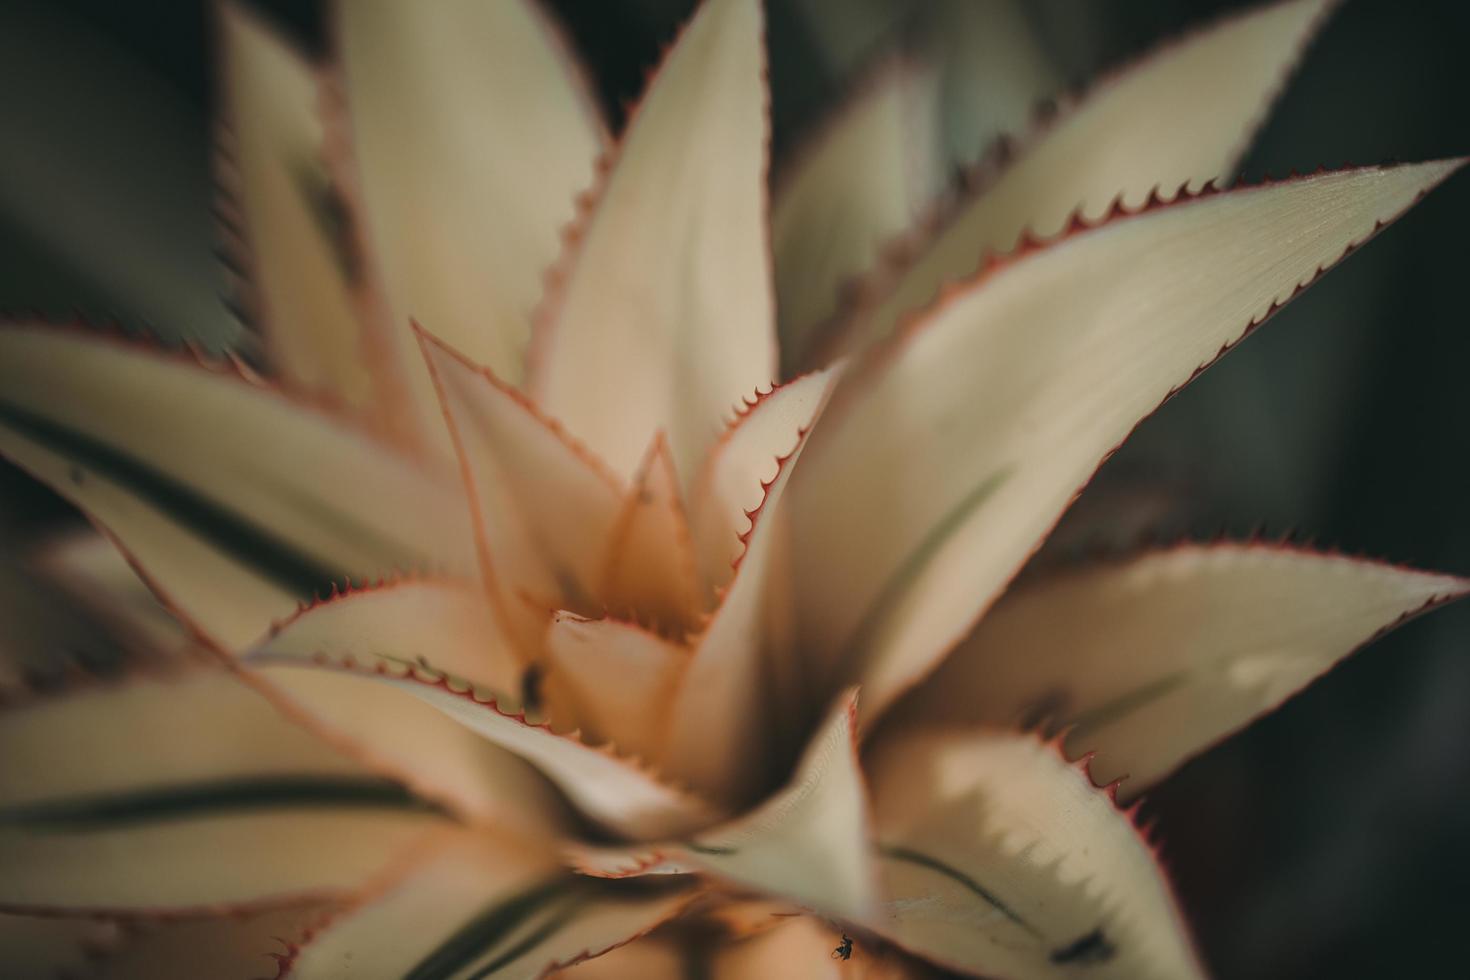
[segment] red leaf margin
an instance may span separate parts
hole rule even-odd
[[[892,237],[880,249],[878,258],[870,268],[852,277],[839,288],[837,308],[826,322],[813,325],[804,351],[792,352],[796,362],[809,367],[826,363],[850,327],[860,322],[895,289],[904,273],[960,218],[968,207],[990,192],[1013,167],[1023,165],[1029,151],[1044,141],[1052,130],[1116,87],[1123,79],[1141,71],[1184,46],[1274,6],[1269,3],[1222,15],[1163,41],[1144,54],[1105,71],[1096,79],[1039,103],[1032,111],[1032,118],[1019,135],[1001,134],[975,163],[957,177],[954,188],[931,203],[908,229]],[[1245,128],[1225,170],[1231,171],[1248,150],[1311,45],[1342,0],[1327,0],[1319,16],[1305,27],[1294,52],[1274,87],[1269,91],[1256,118]],[[1016,243],[978,258],[978,270],[960,279],[967,282],[998,256],[1039,240],[1030,230],[1023,232]],[[1080,206],[1068,221],[1068,228],[1084,217]],[[1160,194],[1164,189],[1155,185],[1149,197]],[[1109,213],[1093,219],[1093,224],[1103,223]],[[1121,190],[1111,209],[1121,206]]]
[[[1142,204],[1131,208],[1119,198],[1099,218],[1089,219],[1078,208],[1058,235],[1042,239],[1028,234],[1013,252],[989,255],[972,277],[947,283],[929,304],[904,316],[894,333],[863,354],[833,396],[825,413],[841,413],[847,403],[862,396],[862,383],[882,373],[903,355],[906,346],[943,314],[948,307],[982,288],[993,278],[1076,237],[1163,210],[1184,207],[1217,197],[1255,193],[1323,176],[1392,168],[1379,167],[1323,169],[1255,183],[1237,182],[1231,188],[1222,188],[1212,181],[1195,191],[1183,185],[1170,197],[1153,190]],[[1233,340],[1227,340],[1216,353],[1195,368],[1184,380],[1171,388],[1153,409],[1141,415],[1119,442],[1102,454],[1092,472],[1072,494],[1055,519],[1017,564],[990,602],[976,611],[966,626],[929,668],[892,694],[890,705],[918,684],[969,634],[1045,543],[1061,519],[1111,459],[1139,427],[1196,378],[1336,266],[1413,208],[1417,203],[1470,162],[1469,156],[1452,159],[1456,166],[1421,191],[1398,212],[1375,221],[1372,229],[1355,241],[1350,241],[1336,258],[1325,262],[1296,285],[1286,299],[1272,302],[1265,312],[1247,322]]]
[[[525,387],[533,398],[543,391],[546,366],[552,356],[550,335],[556,328],[565,299],[566,290],[581,261],[583,249],[624,148],[649,95],[677,45],[712,0],[700,0],[672,37],[662,45],[655,65],[646,70],[642,94],[627,110],[623,131],[596,161],[593,184],[576,197],[576,213],[562,230],[562,252],[543,275],[544,295],[532,315],[532,333],[526,356]],[[761,29],[759,78],[762,90],[765,127],[759,185],[761,189],[766,280],[770,287],[766,319],[772,331],[777,362],[779,358],[774,290],[774,253],[770,237],[772,132],[771,121],[771,94],[765,0],[756,0]],[[779,375],[779,364],[771,364],[771,378]]]

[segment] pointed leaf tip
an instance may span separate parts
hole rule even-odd
[[[661,429],[655,436],[638,469],[611,530],[599,596],[611,615],[630,616],[670,636],[683,637],[694,630],[703,611],[694,540],[668,442]]]
[[[868,768],[875,798],[876,859],[888,899],[873,929],[903,948],[951,968],[987,975],[1041,977],[1072,975],[1072,967],[1086,965],[1088,975],[1111,980],[1177,980],[1203,977],[1186,928],[1153,851],[1106,791],[1094,785],[1086,771],[1034,736],[986,730],[897,734],[886,728],[868,754]]]
[[[893,721],[900,726],[931,727],[1020,724],[1032,718],[1059,730],[1059,745],[1084,762],[1094,781],[1117,786],[1120,799],[1131,800],[1190,758],[1274,708],[1359,647],[1410,618],[1467,594],[1466,579],[1268,543],[1187,544],[1037,577],[1006,595],[972,634],[901,707]]]
[[[1457,159],[1391,167],[1356,168],[1226,191],[1189,193],[1115,213],[994,264],[951,292],[846,373],[804,454],[792,488],[801,643],[837,671],[856,669],[871,707],[889,703],[959,641],[1043,538],[1072,497],[1137,422],[1333,265],[1400,215],[1465,163]],[[875,623],[871,611],[879,595],[890,605]]]
[[[711,0],[700,7],[676,40],[632,116],[554,313],[538,324],[530,389],[623,475],[630,474],[653,431],[667,431],[678,471],[686,482],[708,444],[717,439],[730,404],[776,376],[776,355],[766,225],[765,182],[769,136],[763,13],[758,0]]]
[[[343,0],[332,4],[331,32],[341,65],[341,79],[351,116],[349,131],[366,220],[381,266],[396,339],[405,358],[413,357],[413,343],[402,327],[413,314],[511,383],[519,383],[531,309],[539,297],[540,273],[557,255],[560,229],[573,214],[573,196],[593,180],[593,163],[607,141],[603,124],[542,3],[531,0],[442,0],[422,5],[386,0]],[[438,422],[433,390],[416,363],[410,380],[430,425]]]
[[[830,322],[817,353],[825,357],[854,351],[891,333],[907,313],[924,306],[949,283],[967,279],[987,256],[1008,252],[1026,236],[1052,237],[1076,214],[1093,219],[1118,201],[1134,207],[1155,190],[1202,186],[1209,181],[1228,179],[1325,14],[1324,0],[1290,0],[1226,17],[1164,44],[1134,63],[1108,73],[1082,96],[1038,116],[1029,133],[985,164],[957,200],[942,202],[893,246],[852,295],[852,307]]]
[[[534,595],[545,606],[591,612],[602,584],[604,549],[624,499],[624,481],[527,396],[419,326],[418,338],[439,396],[469,498],[480,565],[488,589],[523,654],[537,650],[546,619],[520,597]]]

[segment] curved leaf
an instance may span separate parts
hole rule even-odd
[[[558,875],[555,866],[517,849],[499,846],[472,835],[450,835],[442,845],[380,894],[326,928],[291,961],[291,977],[306,980],[346,980],[360,975],[360,964],[371,963],[374,975],[400,976],[414,980],[485,980],[542,976],[551,969],[596,956],[653,929],[687,905],[693,895],[688,890],[621,891],[593,882]]]
[[[773,192],[771,233],[783,365],[796,365],[814,327],[825,323],[837,310],[840,287],[877,262],[882,244],[910,227],[941,186],[936,81],[933,73],[911,59],[887,59],[823,124],[780,175]]]
[[[666,431],[678,471],[686,481],[739,398],[776,377],[776,354],[765,218],[768,121],[761,4],[756,0],[706,0],[682,32],[634,114],[551,314],[539,324],[531,367],[531,389],[549,413],[590,444],[620,473],[629,475],[653,432]]]
[[[361,204],[388,291],[394,337],[409,368],[427,425],[438,428],[438,412],[429,379],[420,367],[409,323],[414,318],[513,384],[520,382],[532,308],[542,293],[542,273],[559,254],[561,228],[574,217],[574,198],[594,181],[594,161],[606,139],[591,98],[541,5],[527,0],[446,0],[429,4],[404,4],[389,0],[340,0],[333,4],[336,45],[342,61],[353,154],[361,184]]]
[[[520,706],[463,674],[488,638],[448,633],[439,628],[442,616],[405,615],[390,593],[368,592],[307,611],[245,657],[244,662],[312,716],[393,764],[398,772],[417,773],[434,786],[438,797],[459,795],[459,786],[489,765],[506,770],[506,761],[495,762],[497,745],[534,765],[592,820],[627,837],[646,838],[684,832],[709,823],[719,815],[692,795],[667,785],[624,758],[528,720]],[[428,585],[434,603],[463,606],[476,600],[470,593],[451,595]],[[494,793],[496,779],[483,784],[488,797]],[[429,764],[438,770],[428,779]],[[468,741],[454,739],[456,730]]]
[[[203,909],[330,896],[359,886],[398,850],[441,821],[438,815],[397,786],[345,759],[279,715],[266,700],[225,670],[199,668],[171,677],[138,676],[35,701],[0,712],[0,752],[7,761],[0,773],[0,907],[81,911]]]
[[[564,611],[554,614],[545,645],[554,674],[569,687],[585,739],[610,743],[634,758],[656,760],[667,720],[670,696],[688,662],[688,650],[634,624],[609,619],[589,620]]]
[[[779,469],[779,460],[794,452],[803,432],[814,424],[837,378],[836,369],[824,369],[756,394],[756,400],[741,413],[710,451],[692,485],[689,497],[689,519],[705,589],[716,594],[728,587],[736,565],[744,551],[752,513],[757,511]]]
[[[922,725],[1052,723],[1067,729],[1065,743],[1070,753],[1092,753],[1091,774],[1107,782],[1126,776],[1120,794],[1137,795],[1190,757],[1280,704],[1355,648],[1412,615],[1467,591],[1466,580],[1412,571],[1377,563],[1260,544],[1186,545],[1100,566],[1056,573],[1008,594],[894,717]]]
[[[821,913],[853,921],[866,921],[875,907],[875,887],[866,855],[870,844],[867,808],[856,746],[856,692],[847,692],[811,740],[787,784],[748,813],[688,838],[639,847],[571,845],[568,849],[569,863],[582,874],[613,879],[709,872],[745,888],[786,899]]]
[[[453,483],[344,424],[234,374],[99,335],[44,327],[18,326],[0,330],[0,451],[93,517],[121,542],[146,576],[170,603],[226,647],[237,650],[295,604],[347,577],[373,577],[400,569],[434,567],[464,568],[469,560],[462,504]]]
[[[1075,212],[1090,218],[1105,214],[1115,201],[1137,206],[1156,190],[1166,192],[1185,186],[1197,188],[1230,175],[1331,0],[1287,0],[1224,21],[1168,46],[1106,81],[1076,107],[1040,131],[1000,175],[945,218],[941,229],[903,269],[880,272],[860,313],[842,326],[839,340],[823,349],[827,357],[849,352],[891,333],[905,314],[929,303],[944,284],[968,277],[993,253],[1011,250],[1025,232],[1044,237],[1060,232]]]
[[[674,776],[731,805],[748,804],[774,774],[766,771],[786,732],[767,717],[779,669],[785,678],[794,673],[782,604],[785,566],[786,518],[782,501],[792,472],[800,457],[805,432],[798,432],[796,446],[777,461],[777,474],[763,487],[765,496],[753,512],[736,573],[703,633],[693,643],[692,656],[672,700],[663,763]],[[805,715],[785,723],[807,724]]]
[[[872,927],[910,951],[953,969],[985,975],[1037,978],[1087,976],[1125,980],[1176,980],[1204,976],[1152,851],[1108,793],[1094,787],[1085,770],[1067,763],[1055,747],[1026,734],[930,732],[893,739],[879,738],[867,769],[875,802],[877,857],[886,891],[884,911]]]
[[[393,410],[402,408],[403,367],[384,332],[389,326],[376,304],[353,215],[326,164],[319,83],[315,68],[246,8],[234,2],[221,4],[223,118],[228,130],[222,178],[240,212],[245,287],[254,295],[254,318],[260,323],[273,367],[298,388],[326,395],[348,409],[404,436],[413,432],[416,420]]]
[[[600,566],[624,495],[623,483],[524,396],[421,329],[422,348],[438,390],[470,498],[482,571],[522,646],[531,652],[546,621],[527,614],[526,598],[587,613],[593,612],[604,569]]]
[[[1308,283],[1459,168],[1461,160],[1357,169],[1178,199],[1115,216],[990,268],[845,374],[806,450],[791,489],[801,648],[830,666],[833,686],[861,679],[867,710],[879,710],[923,675],[964,636],[1044,536],[1099,463],[1149,411]]]
[[[424,670],[422,657],[429,656],[459,677],[500,690],[514,689],[520,684],[521,670],[481,591],[470,582],[407,581],[347,594],[305,609],[278,627],[241,660],[273,695],[284,696],[284,705],[381,770],[391,772],[426,798],[437,800],[473,819],[539,835],[559,830],[564,824],[562,808],[548,786],[529,765],[401,689],[377,683],[372,673],[354,673],[352,666]]]

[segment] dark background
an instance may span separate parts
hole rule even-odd
[[[1349,660],[1288,706],[1181,772],[1153,795],[1165,855],[1213,970],[1225,978],[1460,976],[1470,974],[1460,932],[1470,914],[1470,608],[1467,604],[1416,622]],[[1147,422],[1101,477],[1106,486],[1154,488],[1166,501],[1158,522],[1165,535],[1297,531],[1322,545],[1470,575],[1470,517],[1465,511],[1470,396],[1467,392],[1470,178],[1462,175],[1316,287]],[[209,212],[210,16],[205,4],[99,0],[0,0],[0,309],[64,314],[75,309],[225,345],[238,329],[216,301]],[[1244,167],[1247,177],[1346,163],[1421,159],[1470,153],[1470,3],[1349,0],[1314,45]],[[1070,88],[1182,28],[1243,4],[1194,0],[1042,0],[1027,7],[1039,43]],[[687,0],[557,0],[615,119],[690,6]],[[841,90],[842,79],[817,55],[818,27],[796,9],[801,1],[847,17],[849,0],[769,0],[777,160]],[[165,313],[115,281],[108,271],[130,261],[168,269],[181,298]],[[0,518],[61,511],[14,473],[0,472]],[[319,12],[313,2],[262,2],[314,49],[320,46]],[[895,17],[895,37],[909,37],[926,0],[914,0]]]

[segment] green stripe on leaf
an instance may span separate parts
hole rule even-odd
[[[269,810],[342,809],[381,809],[438,812],[434,805],[415,796],[398,783],[383,779],[326,777],[274,776],[194,783],[22,805],[0,810],[0,827],[13,827],[37,833],[89,833],[124,827]]]

